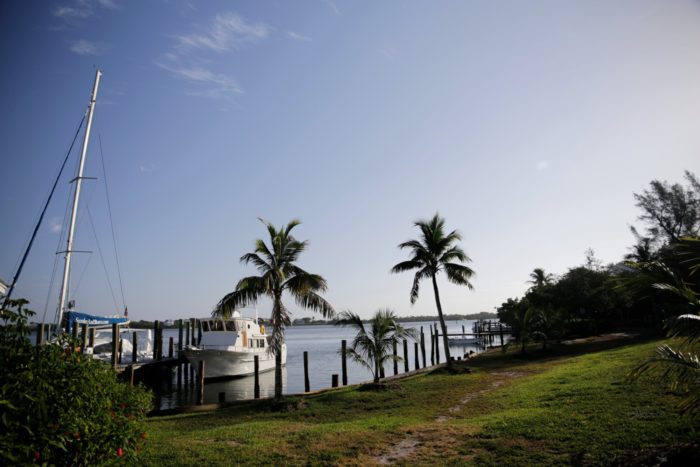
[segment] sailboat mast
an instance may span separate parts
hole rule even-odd
[[[98,69],[96,72],[94,84],[88,109],[86,128],[81,153],[77,177],[70,182],[75,182],[75,187],[68,234],[67,239],[67,246],[65,252],[65,259],[63,277],[61,286],[56,326],[57,330],[60,329],[63,316],[66,310],[71,263],[73,248],[73,242],[82,181],[86,155],[88,146],[93,116],[98,88],[102,72]]]

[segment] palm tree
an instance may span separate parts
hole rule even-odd
[[[409,337],[415,338],[414,330],[405,328],[396,322],[396,317],[393,311],[389,309],[379,309],[370,320],[367,328],[360,317],[350,311],[344,311],[340,313],[340,318],[335,325],[352,326],[357,332],[346,354],[353,360],[370,370],[376,383],[380,380],[381,370],[387,361],[403,361],[401,357],[393,355],[393,345],[401,339]]]
[[[675,253],[683,266],[687,267],[686,276],[680,271],[675,271],[659,261],[646,264],[652,268],[642,269],[642,274],[650,275],[651,288],[660,293],[671,294],[687,304],[692,312],[669,319],[666,323],[669,337],[682,338],[680,345],[676,349],[664,343],[656,349],[655,355],[633,370],[630,376],[634,379],[646,372],[656,373],[657,379],[669,383],[672,389],[680,389],[685,393],[680,405],[682,412],[693,414],[700,413],[700,353],[697,346],[700,341],[700,293],[690,281],[689,278],[700,271],[700,237],[682,237],[675,246]],[[655,282],[660,277],[665,277],[661,281]]]
[[[269,222],[259,219],[267,228],[270,238],[269,246],[261,239],[256,239],[254,252],[243,255],[240,259],[243,264],[253,263],[261,275],[245,277],[238,282],[234,291],[224,296],[212,311],[212,316],[226,318],[230,317],[235,309],[256,303],[260,296],[268,296],[273,302],[271,318],[272,332],[269,349],[276,355],[275,370],[275,398],[282,396],[282,345],[284,341],[284,328],[291,323],[289,311],[282,302],[282,297],[285,291],[292,296],[298,306],[320,313],[326,318],[332,318],[335,313],[333,307],[318,294],[327,290],[326,280],[321,276],[307,272],[295,264],[299,256],[308,246],[308,241],[298,241],[291,234],[292,229],[301,223],[297,220],[293,220],[285,227],[278,230]]]
[[[417,269],[410,294],[410,301],[413,305],[419,296],[419,284],[422,279],[430,278],[432,282],[437,309],[442,331],[444,347],[448,366],[452,366],[447,333],[447,328],[444,320],[437,282],[437,276],[440,271],[444,271],[449,282],[474,289],[469,280],[474,274],[473,270],[463,264],[471,261],[461,248],[454,244],[462,239],[460,234],[454,230],[447,234],[443,231],[445,220],[436,213],[431,219],[415,221],[414,226],[421,230],[421,236],[419,240],[410,240],[398,245],[400,249],[411,249],[411,259],[397,264],[390,270],[393,274]]]
[[[546,285],[551,284],[554,279],[553,274],[549,273],[545,273],[544,269],[540,268],[535,268],[530,275],[531,280],[527,282],[532,285],[534,289],[540,288]]]

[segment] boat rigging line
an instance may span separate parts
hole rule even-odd
[[[127,308],[120,265],[118,250],[117,245],[111,205],[109,194],[108,180],[107,178],[102,145],[101,134],[98,133],[98,138],[103,172],[105,191],[107,203],[109,217],[116,263],[123,308],[124,312],[126,312]]]
[[[87,116],[87,110],[83,116],[77,129],[73,139],[64,159],[54,183],[31,236],[29,243],[23,255],[22,259],[14,276],[11,284],[7,291],[1,308],[6,308],[11,298],[12,293],[16,285],[32,247],[37,234],[49,205],[67,162]]]

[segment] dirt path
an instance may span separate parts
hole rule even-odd
[[[423,443],[420,432],[413,431],[407,434],[399,441],[391,446],[383,453],[374,457],[373,460],[380,465],[389,465],[409,458]],[[434,419],[436,423],[444,423],[460,412],[471,401],[502,386],[508,380],[526,375],[526,373],[511,371],[505,372],[494,372],[489,374],[495,377],[486,388],[480,390],[469,394],[462,399],[456,404],[448,409],[446,413],[439,415]]]

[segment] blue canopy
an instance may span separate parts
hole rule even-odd
[[[81,324],[85,323],[89,326],[107,326],[114,323],[121,324],[125,324],[129,322],[128,317],[107,317],[87,314],[74,311],[70,311],[68,314],[68,319],[67,330],[70,334],[74,322]]]

